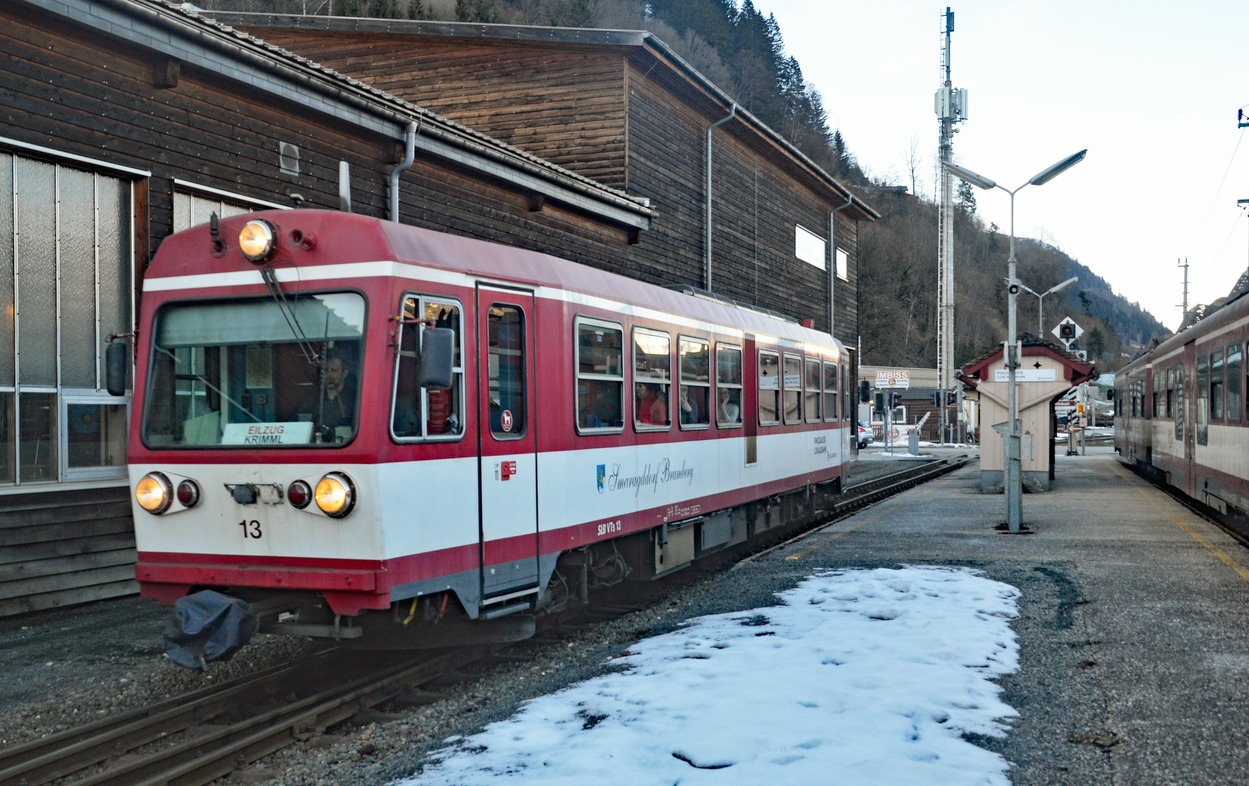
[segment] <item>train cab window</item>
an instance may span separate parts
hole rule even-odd
[[[678,418],[682,429],[706,428],[710,422],[710,343],[704,339],[681,336],[678,341],[679,372],[680,376],[678,395]]]
[[[145,445],[173,448],[245,447],[280,448],[301,445],[342,446],[355,439],[364,351],[365,300],[357,293],[327,293],[276,300],[266,297],[207,303],[170,304],[157,313],[142,435]]]
[[[643,328],[635,328],[633,333],[634,347],[634,381],[635,387],[634,410],[634,422],[636,430],[666,430],[670,425],[671,382],[672,378],[671,339],[667,333]]]
[[[805,414],[807,422],[817,422],[821,421],[822,403],[821,384],[822,378],[820,362],[819,358],[806,358],[804,362],[805,380]]]
[[[780,363],[779,355],[774,352],[761,350],[759,354],[758,367],[758,420],[761,425],[777,425],[780,421],[780,398],[781,394]]]
[[[442,298],[410,294],[403,297],[398,318],[399,330],[391,411],[391,434],[398,441],[459,439],[464,427],[463,392],[462,310],[459,303]],[[454,332],[452,368],[452,386],[448,389],[420,388],[420,346],[426,327],[447,328]]]
[[[576,424],[579,433],[608,433],[621,430],[623,426],[624,363],[623,358],[623,329],[617,324],[578,319],[576,323],[576,371],[577,399]]]
[[[1233,344],[1226,347],[1226,420],[1230,423],[1238,423],[1242,421],[1242,395],[1244,376],[1243,356],[1241,344]]]
[[[495,303],[490,306],[487,316],[488,342],[488,390],[490,417],[490,430],[493,437],[504,440],[521,438],[527,431],[527,414],[528,410],[525,349],[526,345],[525,315],[517,305]]]
[[[716,355],[717,425],[721,428],[739,427],[742,423],[741,415],[742,397],[742,351],[740,347],[731,345],[717,344]]]
[[[789,424],[796,424],[802,421],[803,388],[802,383],[802,358],[796,355],[785,353],[784,359],[783,377],[782,381],[784,408],[784,423]]]
[[[1224,364],[1223,347],[1212,349],[1210,371],[1211,375],[1210,382],[1210,420],[1214,422],[1222,422],[1224,418],[1225,369]]]

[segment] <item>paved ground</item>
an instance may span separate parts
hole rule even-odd
[[[1017,765],[1011,774],[1013,784],[1242,784],[1249,781],[1249,584],[1249,551],[1122,467],[1109,448],[1089,448],[1084,456],[1059,456],[1053,491],[1023,496],[1025,534],[1010,535],[995,528],[1005,520],[1004,496],[979,494],[974,466],[867,509],[771,556],[754,569],[807,574],[820,567],[938,564],[971,566],[1021,589],[1020,616],[1014,626],[1020,641],[1021,670],[1003,681],[1006,701],[1020,712],[1007,739],[980,741]]]

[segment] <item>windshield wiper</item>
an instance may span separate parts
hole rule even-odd
[[[319,354],[315,349],[300,325],[296,312],[282,289],[270,264],[265,264],[260,271],[267,289],[281,311],[307,362],[312,365],[316,365],[319,360]]]

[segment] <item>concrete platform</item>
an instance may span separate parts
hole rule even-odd
[[[757,569],[806,575],[820,568],[922,564],[970,566],[1021,589],[1020,618],[1013,625],[1020,642],[1021,670],[1002,681],[1005,701],[1019,712],[1008,738],[977,740],[1013,762],[1012,784],[1244,784],[1249,778],[1249,551],[1216,527],[1204,522],[1120,465],[1110,449],[1098,446],[1082,456],[1058,456],[1052,491],[1023,496],[1023,522],[1029,533],[1012,535],[994,528],[1005,520],[1004,496],[981,494],[975,465],[874,506],[769,556]]]

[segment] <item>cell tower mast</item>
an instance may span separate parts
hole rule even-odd
[[[939,157],[938,168],[939,186],[938,288],[939,304],[937,334],[937,368],[940,388],[945,392],[955,388],[954,367],[954,286],[953,263],[953,177],[944,164],[952,163],[952,142],[957,124],[967,119],[967,94],[965,90],[952,87],[950,48],[950,36],[954,29],[954,14],[948,6],[942,16],[941,73],[942,84],[935,96],[935,108],[939,123]],[[946,437],[947,408],[942,406],[942,437]]]

